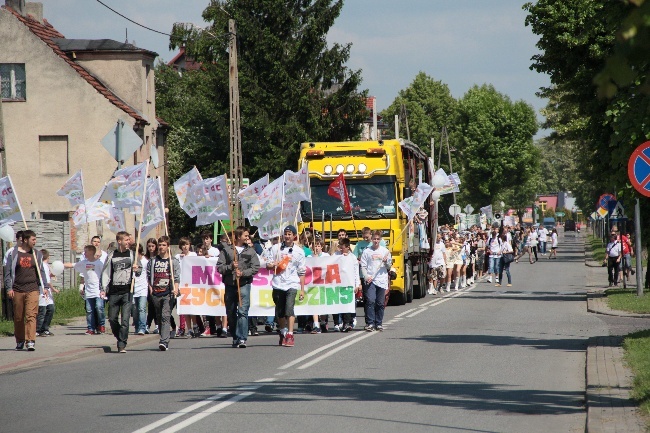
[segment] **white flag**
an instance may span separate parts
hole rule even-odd
[[[103,198],[109,201],[112,201],[115,207],[124,208],[138,206],[142,203],[142,198],[143,182],[146,176],[148,160],[140,164],[115,171],[114,176],[106,185],[106,191]]]
[[[214,178],[208,178],[198,183],[190,189],[189,195],[195,202],[197,206],[197,226],[207,225],[219,220],[226,220],[230,218],[230,211],[228,205],[228,192],[225,175]]]
[[[289,170],[285,171],[284,176],[284,201],[288,202],[311,201],[310,184],[307,162],[304,162],[301,168],[298,172],[293,172]]]
[[[197,168],[195,167],[186,173],[174,183],[174,189],[180,205],[183,210],[192,218],[196,216],[198,212],[197,208],[197,204],[190,195],[190,189],[202,181],[202,178]]]
[[[269,174],[267,173],[264,177],[259,179],[238,193],[238,197],[241,203],[242,207],[242,212],[244,216],[247,216],[252,206],[257,199],[262,190],[268,186],[269,182]]]
[[[164,202],[162,194],[162,190],[160,182],[160,177],[156,179],[148,179],[147,184],[145,197],[143,203],[144,208],[142,224],[136,224],[140,231],[140,237],[143,238],[157,225],[164,221],[165,216],[164,209]]]
[[[222,175],[215,178],[211,178],[205,179],[191,188],[190,193],[196,202],[201,204],[216,205],[223,205],[227,210],[228,200],[228,189],[226,183],[226,175]]]
[[[125,216],[124,211],[111,206],[110,211],[110,218],[106,219],[105,221],[110,230],[115,233],[126,230]]]
[[[85,204],[78,205],[72,216],[73,223],[77,227],[87,223],[110,218],[111,214],[111,205],[100,201],[100,199],[105,191],[106,187],[105,187],[89,199],[85,200]]]
[[[9,176],[7,176],[0,179],[0,226],[1,226],[23,220],[22,214],[18,199]]]
[[[76,173],[69,179],[66,182],[56,194],[67,198],[72,206],[83,204],[85,199],[84,194],[82,173],[81,169]]]
[[[483,207],[480,208],[480,211],[484,214],[485,214],[488,219],[492,219],[493,217],[493,213],[492,206],[490,203],[490,205]]]
[[[266,188],[262,190],[257,199],[250,208],[249,212],[247,216],[252,226],[261,227],[272,218],[276,213],[279,214],[282,209],[283,197],[284,175],[271,182]]]
[[[258,230],[261,239],[271,239],[283,235],[283,229],[282,225],[293,224],[298,210],[300,206],[300,202],[284,202],[282,212],[275,212]]]
[[[402,201],[398,203],[399,208],[403,211],[409,220],[413,218],[425,201],[430,194],[433,189],[434,188],[426,183],[420,183],[417,187],[411,196]]]

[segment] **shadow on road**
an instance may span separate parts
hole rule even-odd
[[[571,338],[551,339],[531,338],[495,335],[455,334],[449,334],[445,335],[432,335],[408,338],[405,340],[411,340],[432,343],[461,344],[477,344],[489,346],[516,346],[529,347],[537,349],[541,349],[560,350],[572,352],[585,352],[587,345],[587,340],[584,338]]]

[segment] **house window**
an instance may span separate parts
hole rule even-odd
[[[0,65],[0,95],[3,100],[26,100],[26,83],[25,64],[19,64],[5,63]]]
[[[68,222],[70,218],[70,213],[68,212],[41,212],[41,218],[45,220],[64,222]]]
[[[68,136],[39,136],[39,151],[40,173],[43,175],[65,175],[69,173],[69,157]]]

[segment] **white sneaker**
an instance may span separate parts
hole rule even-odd
[[[492,277],[491,276],[487,278],[487,282],[490,283],[492,283]]]
[[[353,328],[356,327],[357,323],[357,321],[356,317],[354,318],[353,319],[352,326]]]
[[[334,325],[333,331],[335,332],[339,332],[341,331],[340,326],[341,325]]]
[[[499,278],[495,278],[495,283],[499,284],[497,283],[499,283]]]
[[[446,288],[446,292],[450,292],[451,291],[450,286],[447,286]]]

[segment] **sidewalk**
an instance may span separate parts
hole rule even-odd
[[[627,433],[646,432],[645,421],[639,412],[638,405],[630,397],[633,375],[623,361],[622,336],[602,336],[589,339],[586,358],[586,387],[587,421],[586,432],[593,433]],[[650,314],[638,314],[610,309],[606,301],[605,289],[598,286],[606,280],[606,276],[599,270],[600,264],[592,260],[585,250],[585,264],[587,268],[587,287],[591,288],[587,295],[587,311],[591,313],[628,318],[632,320],[636,318],[650,318]]]
[[[36,349],[33,353],[26,350],[19,351],[15,350],[16,343],[14,337],[0,337],[0,374],[74,360],[102,353],[117,352],[115,339],[109,328],[106,334],[98,335],[85,335],[87,321],[83,318],[72,322],[67,325],[59,325],[51,327],[51,332],[55,335],[48,337],[36,337]],[[129,334],[127,349],[144,344],[150,344],[153,348],[158,340],[158,334],[152,334],[141,336]]]

